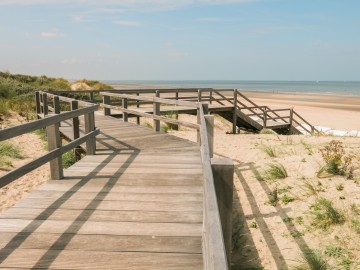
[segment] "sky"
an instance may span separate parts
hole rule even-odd
[[[138,0],[0,0],[0,71],[33,75],[43,75],[73,79],[126,80],[345,80],[360,81],[360,0]]]

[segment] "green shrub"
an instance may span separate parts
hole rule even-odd
[[[332,140],[329,144],[324,147],[320,149],[321,154],[325,163],[325,165],[322,170],[334,175],[345,175],[346,173],[350,173],[352,166],[352,161],[354,157],[353,155],[346,155],[343,144],[342,142],[336,140]]]
[[[69,168],[71,166],[76,163],[76,156],[73,150],[70,151],[65,153],[62,156],[63,167],[65,168]]]
[[[326,229],[330,227],[331,225],[336,224],[340,224],[344,223],[345,219],[344,214],[339,210],[334,207],[332,201],[329,200],[321,197],[316,200],[315,203],[310,206],[312,216],[313,215],[314,215],[314,219],[312,223],[312,225],[319,228]]]

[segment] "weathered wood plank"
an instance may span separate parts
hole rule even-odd
[[[196,211],[153,211],[131,210],[124,211],[100,210],[66,209],[55,209],[32,208],[25,208],[16,207],[8,210],[0,215],[0,219],[17,219],[30,220],[41,219],[41,218],[49,220],[80,221],[95,221],[124,222],[167,223],[202,223],[202,210]]]
[[[0,219],[0,232],[25,232],[32,233],[35,229],[37,233],[72,233],[90,235],[96,234],[103,235],[136,235],[159,236],[175,236],[196,237],[201,235],[202,225],[194,223],[190,224],[184,223],[155,223],[133,222],[110,222],[78,221],[36,220],[33,221],[17,219]]]
[[[21,249],[48,249],[57,241],[57,245],[52,248],[56,250],[61,250],[65,248],[68,250],[111,252],[156,252],[197,254],[201,254],[201,237],[178,237],[158,236],[158,237],[139,235],[131,235],[127,236],[117,235],[76,235],[72,237],[70,242],[67,240],[72,236],[68,235],[43,233],[2,233],[2,240],[0,243],[0,248],[8,248],[17,247],[21,243]],[[89,243],[98,243],[95,245],[89,245]]]
[[[35,266],[39,268],[62,269],[135,269],[139,270],[160,269],[169,270],[173,269],[180,270],[197,270],[202,269],[202,255],[198,254],[167,253],[137,252],[120,252],[76,251],[69,251],[65,250],[61,252],[54,250],[50,251],[39,249],[18,249],[8,258],[1,265],[5,267],[21,267],[29,269]],[[46,251],[48,256],[42,258]]]

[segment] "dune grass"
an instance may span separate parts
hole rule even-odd
[[[0,169],[5,170],[9,170],[12,166],[12,160],[15,159],[20,159],[24,157],[21,154],[20,148],[13,144],[8,142],[0,142]]]
[[[345,222],[345,217],[343,212],[333,206],[333,202],[325,198],[321,197],[315,201],[315,203],[310,206],[311,212],[310,212],[314,217],[313,222],[310,224],[318,228],[324,229],[324,230],[328,229],[331,225],[337,224],[341,224]]]
[[[294,270],[325,270],[330,269],[329,265],[318,250],[308,249],[302,254],[302,258],[299,260],[300,264],[292,268]]]
[[[288,175],[288,174],[285,167],[280,163],[270,163],[272,164],[268,164],[268,168],[264,171],[264,177],[265,179],[270,181],[274,181],[278,179],[284,179],[289,176]]]

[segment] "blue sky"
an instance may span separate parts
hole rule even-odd
[[[89,78],[93,79],[156,80],[160,79],[167,80],[225,79],[242,80],[360,80],[360,1],[356,0],[177,0],[105,0],[101,1],[89,0],[0,0],[0,70],[35,75],[61,76],[70,79]]]

